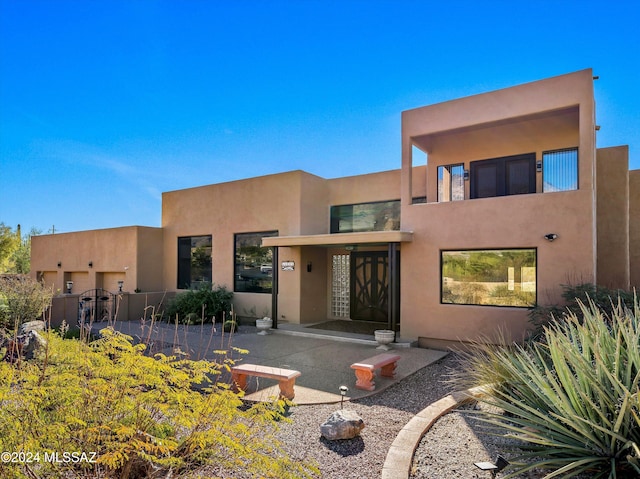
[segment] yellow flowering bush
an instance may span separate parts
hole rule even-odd
[[[316,470],[310,466],[293,462],[283,452],[273,433],[286,405],[281,401],[244,408],[240,393],[235,393],[217,379],[234,362],[225,355],[219,362],[189,360],[183,356],[147,355],[145,344],[133,344],[132,338],[107,328],[100,339],[89,343],[78,340],[64,340],[55,332],[46,333],[47,346],[35,359],[16,363],[0,362],[0,449],[3,453],[0,463],[0,478],[65,477],[100,478],[194,477],[194,471],[207,471],[207,476],[283,478],[310,478]]]

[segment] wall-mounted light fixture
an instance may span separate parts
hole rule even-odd
[[[91,268],[93,267],[93,262],[91,261],[88,262],[88,267]]]
[[[600,125],[595,125],[595,130],[598,131],[600,130]]]
[[[119,280],[117,281],[118,287],[118,292],[122,292],[123,290],[124,281],[123,280]]]
[[[346,245],[345,248],[345,250],[350,251],[354,251],[356,248],[356,246],[352,245]]]
[[[57,266],[59,268],[61,268],[62,264],[62,262],[60,261],[58,261]]]
[[[71,294],[73,285],[73,281],[66,281],[67,294]]]
[[[536,170],[537,172],[541,172],[543,167],[543,165],[542,161],[537,161],[536,164]]]
[[[312,263],[310,260],[307,264],[307,272],[312,272]]]
[[[465,169],[463,175],[463,179],[466,181],[468,181],[470,178],[469,170]]]
[[[544,235],[544,238],[549,241],[552,242],[559,237],[557,234],[553,233],[549,233],[549,234]]]

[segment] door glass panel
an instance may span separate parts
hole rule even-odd
[[[498,182],[497,178],[498,170],[496,163],[491,163],[483,165],[476,165],[475,172],[475,198],[485,198],[498,196]]]
[[[509,161],[506,163],[507,173],[507,177],[506,194],[509,195],[531,193],[530,189],[531,179],[531,162],[527,159],[521,159],[517,160]]]

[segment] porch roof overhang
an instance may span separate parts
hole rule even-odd
[[[376,244],[381,244],[411,242],[413,239],[413,231],[373,231],[371,232],[344,233],[292,236],[282,236],[266,237],[262,238],[262,246],[269,247],[312,246],[328,246]]]

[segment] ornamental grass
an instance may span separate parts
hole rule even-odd
[[[510,458],[511,466],[506,470],[505,479],[534,470],[545,470],[544,478],[564,477],[615,478],[640,478],[640,305],[636,297],[631,308],[619,301],[606,317],[593,302],[581,303],[579,315],[572,311],[546,325],[540,341],[507,347],[477,346],[475,351],[465,356],[464,376],[459,376],[455,381],[466,386],[486,385],[487,394],[481,400],[505,412],[481,412],[483,419],[502,435],[515,439],[520,452]]]

